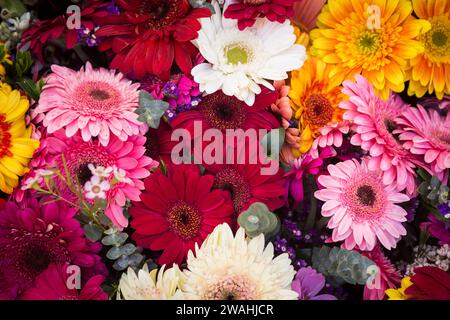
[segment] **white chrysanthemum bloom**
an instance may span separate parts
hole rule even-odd
[[[260,84],[274,90],[273,86],[268,80],[282,80],[288,78],[287,72],[301,68],[306,58],[306,51],[304,46],[295,44],[296,40],[294,29],[288,20],[284,23],[272,22],[264,18],[259,18],[253,27],[240,31],[237,25],[237,20],[223,18],[217,1],[213,1],[215,13],[212,17],[200,19],[202,28],[198,33],[198,38],[192,41],[197,47],[207,62],[195,66],[191,72],[196,82],[200,84],[200,90],[210,94],[221,89],[226,95],[235,97],[251,106],[255,100],[255,95],[261,92]]]
[[[179,286],[187,299],[246,300],[295,300],[299,295],[291,289],[291,285],[295,272],[290,260],[287,254],[282,254],[274,258],[274,248],[270,242],[265,248],[264,236],[260,235],[252,239],[246,239],[244,229],[240,228],[235,237],[228,224],[224,223],[216,227],[199,248],[196,243],[196,257],[190,250],[188,254],[187,268],[184,272],[185,277]]]
[[[179,284],[184,275],[180,270],[176,264],[171,268],[164,271],[166,265],[163,265],[159,271],[155,269],[149,272],[146,264],[137,274],[129,267],[126,273],[123,273],[119,283],[117,298],[119,300],[123,299],[128,300],[181,300],[185,297],[179,288]]]

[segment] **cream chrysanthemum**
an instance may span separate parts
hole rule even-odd
[[[136,274],[133,269],[128,268],[127,273],[123,273],[119,283],[117,299],[134,300],[179,300],[183,299],[183,294],[179,289],[179,284],[184,274],[180,270],[176,264],[172,268],[165,270],[165,265],[163,265],[159,271],[155,269],[149,272],[147,265],[146,265]]]
[[[184,271],[185,278],[180,287],[187,299],[226,300],[284,300],[297,299],[297,293],[291,289],[291,283],[295,275],[295,271],[287,254],[283,254],[274,258],[274,248],[270,242],[265,248],[264,236],[260,235],[250,240],[245,238],[245,231],[241,227],[237,232],[235,238],[229,224],[222,224],[217,226],[204,242],[200,248],[196,245],[195,256],[190,250],[187,262],[188,269]]]
[[[213,0],[215,14],[210,18],[199,19],[202,26],[197,39],[193,41],[207,62],[198,65],[191,70],[196,82],[200,84],[200,89],[209,94],[221,90],[227,95],[235,97],[251,106],[254,102],[256,94],[261,92],[260,84],[274,90],[273,85],[267,80],[285,80],[288,76],[287,72],[300,68],[306,58],[305,47],[297,44],[294,29],[287,20],[283,23],[271,22],[266,19],[258,19],[253,27],[240,31],[237,26],[237,20],[223,18],[218,2]]]

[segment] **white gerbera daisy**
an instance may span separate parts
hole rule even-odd
[[[180,300],[184,298],[183,294],[179,289],[179,284],[184,274],[180,270],[176,264],[171,268],[164,271],[166,265],[163,265],[159,271],[155,269],[149,272],[147,265],[146,265],[136,274],[133,269],[128,268],[127,273],[123,273],[119,283],[117,298],[119,300],[123,298],[127,300]]]
[[[304,46],[295,44],[296,38],[293,28],[288,21],[284,23],[272,22],[266,19],[258,19],[253,27],[240,31],[237,25],[237,20],[223,18],[217,1],[213,1],[215,13],[212,17],[199,19],[202,26],[197,39],[193,41],[207,62],[198,65],[192,69],[192,74],[196,82],[200,84],[200,90],[204,91],[209,94],[213,93],[221,89],[226,95],[233,96],[251,106],[254,102],[256,94],[261,92],[260,84],[274,90],[273,86],[268,80],[282,80],[288,77],[287,72],[301,68],[306,58],[306,51]]]
[[[190,251],[188,255],[184,281],[181,282],[180,287],[187,299],[218,300],[222,299],[245,300],[293,300],[297,299],[298,294],[291,289],[291,283],[295,274],[294,269],[287,254],[282,254],[275,258],[273,246],[270,242],[265,248],[264,236],[260,235],[250,240],[245,238],[245,231],[241,227],[237,232],[235,238],[229,225],[225,223],[217,226],[204,242],[200,249],[196,243],[196,256]]]

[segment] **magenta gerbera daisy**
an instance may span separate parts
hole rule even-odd
[[[365,159],[360,163],[355,160],[348,160],[328,167],[329,175],[322,175],[317,179],[324,189],[315,192],[315,197],[325,202],[322,208],[322,216],[331,218],[328,223],[328,228],[333,229],[332,238],[333,242],[344,241],[344,247],[350,250],[357,246],[361,250],[372,251],[378,240],[387,249],[395,248],[397,243],[401,236],[406,235],[406,230],[402,224],[406,219],[407,212],[396,204],[410,200],[408,196],[395,190],[394,186],[383,183],[381,170],[370,171]]]
[[[404,143],[404,147],[414,154],[419,155],[435,175],[442,175],[444,171],[450,167],[450,112],[444,118],[435,110],[429,109],[428,111],[419,104],[416,109],[412,107],[407,109],[400,121],[404,126],[400,138]]]
[[[185,260],[189,250],[194,250],[196,243],[200,246],[203,241],[213,230],[215,226],[225,222],[232,225],[233,206],[229,193],[221,190],[212,190],[215,176],[209,175],[201,176],[199,167],[192,165],[170,165],[166,176],[160,171],[156,172],[144,181],[145,185],[145,190],[140,197],[142,201],[133,205],[130,210],[132,218],[131,225],[135,230],[133,238],[139,246],[157,251],[163,250],[162,254],[158,259],[158,263],[163,264],[181,263]]]
[[[269,20],[275,22],[283,23],[285,20],[294,16],[294,3],[300,0],[232,0],[226,9],[224,13],[225,18],[238,19],[238,26],[240,30],[244,30],[245,28],[253,26],[257,18],[265,17]]]
[[[343,118],[352,122],[354,134],[351,139],[351,143],[369,152],[370,156],[368,163],[369,169],[376,169],[380,168],[383,172],[383,180],[385,184],[396,184],[398,192],[407,189],[408,194],[412,195],[415,191],[415,174],[414,170],[416,161],[414,156],[402,146],[402,144],[398,139],[399,119],[402,113],[408,106],[396,95],[392,95],[388,101],[383,101],[376,95],[372,86],[363,76],[355,75],[356,82],[348,81],[344,81],[344,86],[343,93],[349,96],[349,100],[344,101],[340,103],[340,108],[348,110],[344,113]]]
[[[26,291],[21,298],[23,300],[108,300],[108,295],[102,290],[100,286],[104,281],[105,277],[101,275],[94,276],[87,281],[83,287],[78,291],[76,287],[72,288],[67,284],[70,283],[69,276],[73,274],[68,264],[61,264],[57,265],[52,263],[47,270],[43,272],[36,278],[34,286]]]
[[[0,291],[13,299],[21,296],[24,291],[33,286],[36,277],[46,270],[51,263],[59,264],[69,263],[80,267],[82,278],[99,272],[104,274],[106,269],[101,262],[101,258],[97,254],[101,248],[100,243],[93,243],[86,239],[79,223],[75,218],[76,210],[67,206],[63,201],[46,204],[39,203],[35,200],[31,200],[26,203],[22,203],[20,208],[15,202],[7,202],[4,208],[0,210],[0,264],[1,268],[0,283]]]
[[[150,174],[150,168],[159,165],[149,157],[144,155],[146,138],[143,136],[130,136],[126,142],[122,141],[113,135],[106,146],[101,145],[98,140],[85,142],[79,134],[76,135],[71,138],[67,138],[63,131],[59,131],[44,139],[48,148],[46,158],[48,166],[58,168],[61,172],[65,172],[63,160],[65,161],[73,182],[78,180],[82,186],[91,179],[92,174],[88,166],[90,164],[103,167],[115,167],[124,171],[126,178],[130,179],[132,183],[121,182],[114,185],[106,194],[108,205],[105,213],[117,227],[122,228],[128,226],[128,221],[122,213],[123,207],[126,203],[126,199],[130,199],[134,201],[139,201],[140,190],[144,189],[144,184],[140,179],[147,178]]]
[[[371,260],[377,265],[378,271],[373,282],[366,284],[364,288],[364,292],[363,296],[364,300],[382,300],[385,296],[385,290],[392,288],[396,288],[400,282],[401,278],[400,273],[391,262],[384,254],[380,246],[376,246],[372,251],[366,251],[360,252],[365,256]]]
[[[58,130],[64,128],[67,137],[72,137],[79,131],[84,141],[88,141],[93,137],[97,137],[103,146],[107,145],[112,135],[117,136],[121,141],[126,141],[129,136],[144,133],[148,126],[138,120],[138,116],[134,111],[138,108],[139,92],[139,84],[133,84],[120,73],[117,73],[113,70],[101,69],[93,69],[90,63],[78,71],[55,65],[51,67],[53,72],[47,77],[45,86],[40,96],[39,103],[35,110],[36,113],[46,113],[42,123],[50,134]]]
[[[230,191],[234,205],[235,213],[238,214],[247,209],[252,203],[261,202],[267,205],[270,210],[274,210],[280,208],[284,203],[283,197],[286,191],[286,180],[281,167],[274,175],[265,175],[261,174],[261,169],[264,166],[260,164],[248,164],[220,165],[214,164],[205,166],[207,172],[214,174],[214,187],[218,189],[226,190]]]

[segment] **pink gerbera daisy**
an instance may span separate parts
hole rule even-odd
[[[122,182],[115,184],[113,188],[106,192],[106,197],[108,204],[105,213],[117,227],[122,228],[128,226],[128,221],[122,213],[122,208],[126,203],[126,199],[130,199],[134,201],[139,201],[140,190],[144,189],[144,184],[140,179],[147,178],[150,174],[149,169],[158,165],[158,163],[144,155],[146,138],[143,136],[135,136],[129,137],[128,141],[124,142],[113,135],[106,146],[101,145],[98,141],[83,141],[82,137],[78,134],[71,138],[67,138],[63,131],[58,131],[45,139],[48,150],[46,157],[48,166],[57,168],[62,172],[64,172],[63,158],[66,163],[72,180],[77,181],[78,180],[82,186],[93,176],[87,165],[92,164],[97,167],[101,166],[105,168],[114,166],[124,171],[126,178],[130,179],[131,183]]]
[[[328,223],[328,228],[333,229],[332,238],[334,242],[345,240],[344,247],[350,250],[356,246],[363,250],[371,251],[376,246],[377,238],[386,249],[395,248],[397,242],[401,236],[406,235],[406,231],[402,224],[406,219],[407,212],[395,203],[408,201],[410,197],[396,191],[393,185],[386,185],[383,181],[380,170],[370,171],[365,159],[360,163],[355,160],[349,160],[328,166],[329,175],[322,175],[317,179],[324,189],[315,192],[315,197],[325,202],[322,208],[322,216],[331,218]]]
[[[253,26],[258,18],[266,17],[270,21],[282,23],[287,19],[294,16],[293,4],[299,0],[232,0],[226,9],[224,13],[225,18],[236,19],[238,20],[238,26],[240,30],[244,30],[245,28]]]
[[[113,70],[100,69],[94,70],[89,62],[79,71],[55,65],[51,67],[53,73],[48,76],[37,107],[35,113],[45,113],[43,124],[50,134],[64,127],[66,137],[72,137],[79,131],[84,141],[88,141],[93,137],[98,137],[104,147],[109,143],[111,135],[116,135],[121,141],[126,141],[129,136],[146,132],[147,126],[138,120],[138,116],[134,111],[138,108],[139,90],[139,84],[133,84],[120,73],[117,73]]]
[[[373,170],[380,168],[383,172],[383,180],[385,184],[390,184],[394,183],[399,191],[407,189],[408,194],[412,195],[415,191],[415,160],[413,155],[404,148],[396,136],[399,125],[399,118],[403,112],[407,107],[397,95],[391,95],[390,99],[386,102],[377,97],[371,84],[363,76],[355,75],[356,83],[351,81],[345,81],[344,86],[343,93],[349,96],[349,100],[340,103],[340,108],[348,110],[343,114],[343,119],[351,121],[354,125],[353,129],[355,133],[351,139],[351,143],[369,152],[370,156],[368,163],[369,168]]]
[[[45,204],[38,203],[34,198],[18,205],[13,202],[7,202],[4,208],[0,210],[0,287],[1,297],[13,299],[22,295],[25,290],[33,286],[36,277],[46,270],[51,263],[61,264],[68,263],[81,267],[81,275],[85,280],[94,274],[106,274],[106,270],[97,254],[101,248],[100,243],[93,243],[84,237],[84,232],[79,223],[75,218],[76,210],[69,207],[62,201]]]
[[[69,264],[61,264],[59,265],[51,264],[48,269],[39,275],[36,279],[34,287],[27,290],[22,296],[22,300],[108,300],[108,295],[102,290],[100,286],[103,282],[105,278],[100,275],[95,276],[89,279],[80,291],[75,288],[71,288],[67,285],[70,281],[69,276],[73,274],[68,268]]]
[[[400,282],[401,277],[399,272],[386,256],[384,254],[380,246],[376,246],[372,251],[366,251],[360,252],[365,256],[374,262],[379,270],[373,282],[365,285],[363,298],[366,300],[382,300],[385,296],[385,290],[392,288],[396,288]]]
[[[431,109],[427,111],[419,104],[416,109],[412,107],[407,109],[400,121],[405,127],[400,136],[400,140],[404,141],[404,147],[412,153],[423,157],[423,161],[429,166],[433,174],[438,175],[442,175],[443,171],[450,168],[450,113],[445,117],[441,117],[437,111]]]
[[[194,250],[196,242],[199,246],[207,236],[213,231],[214,227],[222,223],[232,224],[233,205],[229,193],[221,190],[212,190],[215,176],[209,175],[201,176],[199,167],[192,165],[169,165],[167,176],[160,171],[156,172],[144,181],[145,185],[145,190],[141,195],[142,202],[134,203],[130,210],[132,218],[131,225],[135,230],[133,238],[139,246],[157,251],[164,250],[157,263],[164,264],[181,263],[185,261],[188,251]]]

